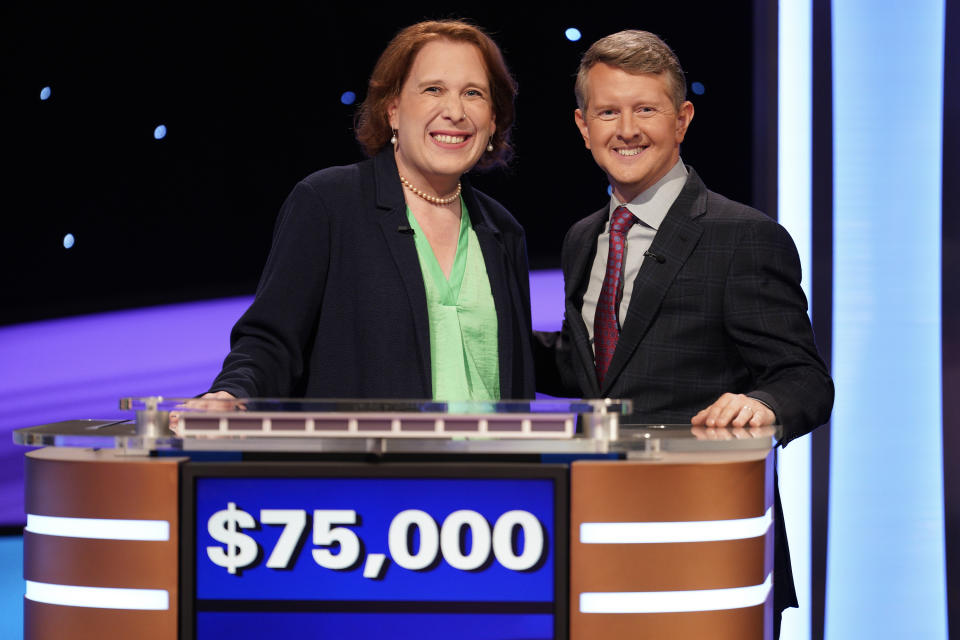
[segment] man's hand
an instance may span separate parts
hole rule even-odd
[[[762,427],[774,424],[776,417],[773,411],[760,401],[741,394],[724,393],[714,403],[697,413],[691,420],[693,426],[725,428],[730,426],[740,428],[748,426],[753,427]]]

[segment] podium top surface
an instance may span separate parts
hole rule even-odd
[[[633,424],[632,403],[627,400],[551,400],[483,402],[440,402],[427,400],[255,399],[221,400],[152,397],[120,399],[120,407],[135,413],[135,420],[73,420],[15,430],[13,438],[16,445],[101,448],[137,453],[153,451],[239,451],[384,454],[623,454],[628,458],[656,458],[665,453],[698,456],[710,453],[726,457],[732,454],[765,455],[776,443],[777,427],[713,429],[693,427],[688,424]]]

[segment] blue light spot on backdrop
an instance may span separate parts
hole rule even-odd
[[[354,103],[356,99],[356,94],[351,91],[346,91],[341,95],[340,100],[342,104],[346,105],[350,105]]]
[[[565,30],[565,34],[566,38],[570,41],[574,42],[580,40],[581,36],[581,32],[577,29],[572,27]]]
[[[607,194],[608,196],[612,196],[613,190],[612,185],[608,185],[607,190]]]
[[[167,132],[166,126],[161,124],[156,127],[153,134],[155,139],[158,140],[162,139],[166,136]]]
[[[73,247],[75,243],[75,238],[73,234],[67,233],[63,239],[63,246],[65,249],[69,249]]]
[[[698,82],[692,82],[691,88],[694,94],[699,95],[703,95],[705,91],[705,87],[702,83]]]
[[[40,95],[40,99],[44,101],[50,98],[52,92],[50,86],[46,86],[41,89]]]

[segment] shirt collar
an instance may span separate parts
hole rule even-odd
[[[678,159],[675,165],[657,182],[625,205],[632,214],[645,225],[655,230],[659,228],[669,209],[682,190],[687,178],[688,172],[682,160]],[[621,204],[614,195],[610,200],[609,215]]]

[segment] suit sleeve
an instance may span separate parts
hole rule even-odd
[[[578,398],[583,396],[573,365],[573,343],[568,322],[565,315],[560,331],[534,331],[534,357],[536,368],[537,391],[557,397],[565,397]],[[562,270],[565,282],[570,276],[571,267],[568,263],[569,252],[568,247],[574,229],[570,229],[565,237],[561,253]]]
[[[319,195],[306,183],[298,183],[285,202],[277,219],[271,250],[252,305],[238,321],[231,332],[231,350],[210,390],[228,392],[237,397],[290,397],[298,394],[314,334],[327,275],[329,252],[329,220]]]
[[[732,258],[724,292],[724,316],[727,330],[755,381],[755,387],[746,394],[768,404],[774,411],[783,429],[781,445],[807,433],[828,420],[833,403],[834,387],[825,365],[818,353],[807,311],[806,299],[801,286],[801,269],[796,247],[784,228],[770,220],[747,225]]]

